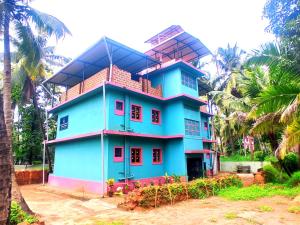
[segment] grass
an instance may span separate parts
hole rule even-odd
[[[254,200],[265,197],[270,197],[278,195],[281,196],[290,197],[294,197],[300,194],[300,186],[291,188],[283,185],[281,185],[268,184],[263,186],[254,185],[247,187],[241,188],[235,187],[231,187],[221,190],[218,195],[227,199],[232,200]]]
[[[288,212],[293,213],[297,213],[295,214],[300,213],[300,206],[291,206],[288,208]]]
[[[269,212],[273,211],[273,208],[269,206],[265,205],[261,205],[263,206],[259,206],[259,211],[262,212]]]
[[[227,213],[223,216],[227,219],[236,219],[237,217],[237,213],[233,212],[228,212],[230,213]]]
[[[246,156],[235,154],[237,155],[225,156],[221,156],[220,160],[223,162],[233,162],[248,161],[252,161],[251,158],[251,156],[250,155],[246,155]],[[255,161],[254,159],[253,161]]]

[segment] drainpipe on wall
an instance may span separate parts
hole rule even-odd
[[[101,133],[101,146],[102,164],[102,197],[104,197],[105,189],[105,178],[104,167],[105,169],[104,162],[104,155],[105,157],[104,150],[104,132],[106,129],[106,99],[105,80],[103,83],[103,115],[104,120],[103,123],[103,129]]]

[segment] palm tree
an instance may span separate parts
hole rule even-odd
[[[55,36],[58,40],[66,35],[64,34],[70,34],[70,32],[64,24],[56,18],[50,15],[41,12],[35,9],[28,5],[28,1],[18,0],[4,0],[0,2],[0,27],[3,32],[4,54],[3,92],[4,107],[4,115],[7,132],[8,139],[8,144],[10,147],[10,155],[12,155],[12,115],[11,84],[11,56],[10,45],[11,41],[10,36],[10,28],[14,29],[16,33],[19,33],[21,29],[25,26],[28,28],[33,29],[47,33],[48,36]],[[22,196],[20,191],[17,188],[14,193],[17,201],[20,203],[22,208],[27,211],[30,211]],[[17,187],[15,180],[15,176],[13,176],[13,187]],[[11,165],[12,170],[14,174],[14,167],[15,166]],[[35,40],[30,40],[33,42]],[[18,26],[14,25],[18,24]]]
[[[8,224],[9,209],[11,198],[11,166],[12,160],[8,145],[7,144],[7,134],[5,125],[4,120],[3,105],[2,94],[0,94],[0,166],[1,170],[0,183],[0,224]]]

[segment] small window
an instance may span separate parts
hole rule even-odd
[[[199,136],[200,134],[200,129],[199,122],[194,120],[186,119],[185,120],[185,134],[190,135]]]
[[[159,110],[153,109],[152,110],[152,123],[155,124],[160,124],[161,122],[161,112]]]
[[[204,129],[207,130],[208,130],[208,122],[204,122]]]
[[[138,105],[133,105],[132,103],[131,108],[131,120],[138,121],[142,121],[142,107]]]
[[[114,161],[117,162],[122,162],[124,159],[123,153],[124,154],[123,150],[124,148],[120,146],[116,146],[115,148],[114,146]]]
[[[131,148],[131,165],[142,165],[142,150],[141,148],[137,148],[133,147],[135,148]]]
[[[181,81],[182,85],[186,86],[187,87],[191,88],[195,90],[197,90],[197,83],[196,78],[195,78],[192,76],[185,73],[182,73],[181,76]]]
[[[118,100],[116,100],[115,103],[115,114],[118,115],[124,115],[124,101]]]
[[[67,116],[60,118],[60,130],[64,130],[68,128],[68,116]]]
[[[154,148],[152,154],[152,160],[153,164],[161,164],[162,162],[162,150],[158,148]]]

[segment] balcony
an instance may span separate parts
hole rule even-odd
[[[134,91],[147,93],[154,96],[158,97],[162,97],[162,88],[160,84],[158,87],[152,87],[151,81],[144,78],[140,77],[138,81],[131,79],[131,73],[120,69],[114,65],[112,68],[112,73],[111,82],[123,87],[134,90]],[[109,80],[109,68],[105,68],[90,77],[70,88],[66,92],[62,93],[60,99],[60,103],[63,103],[67,101],[75,98],[81,94],[88,92],[93,89],[100,85],[104,82]]]

